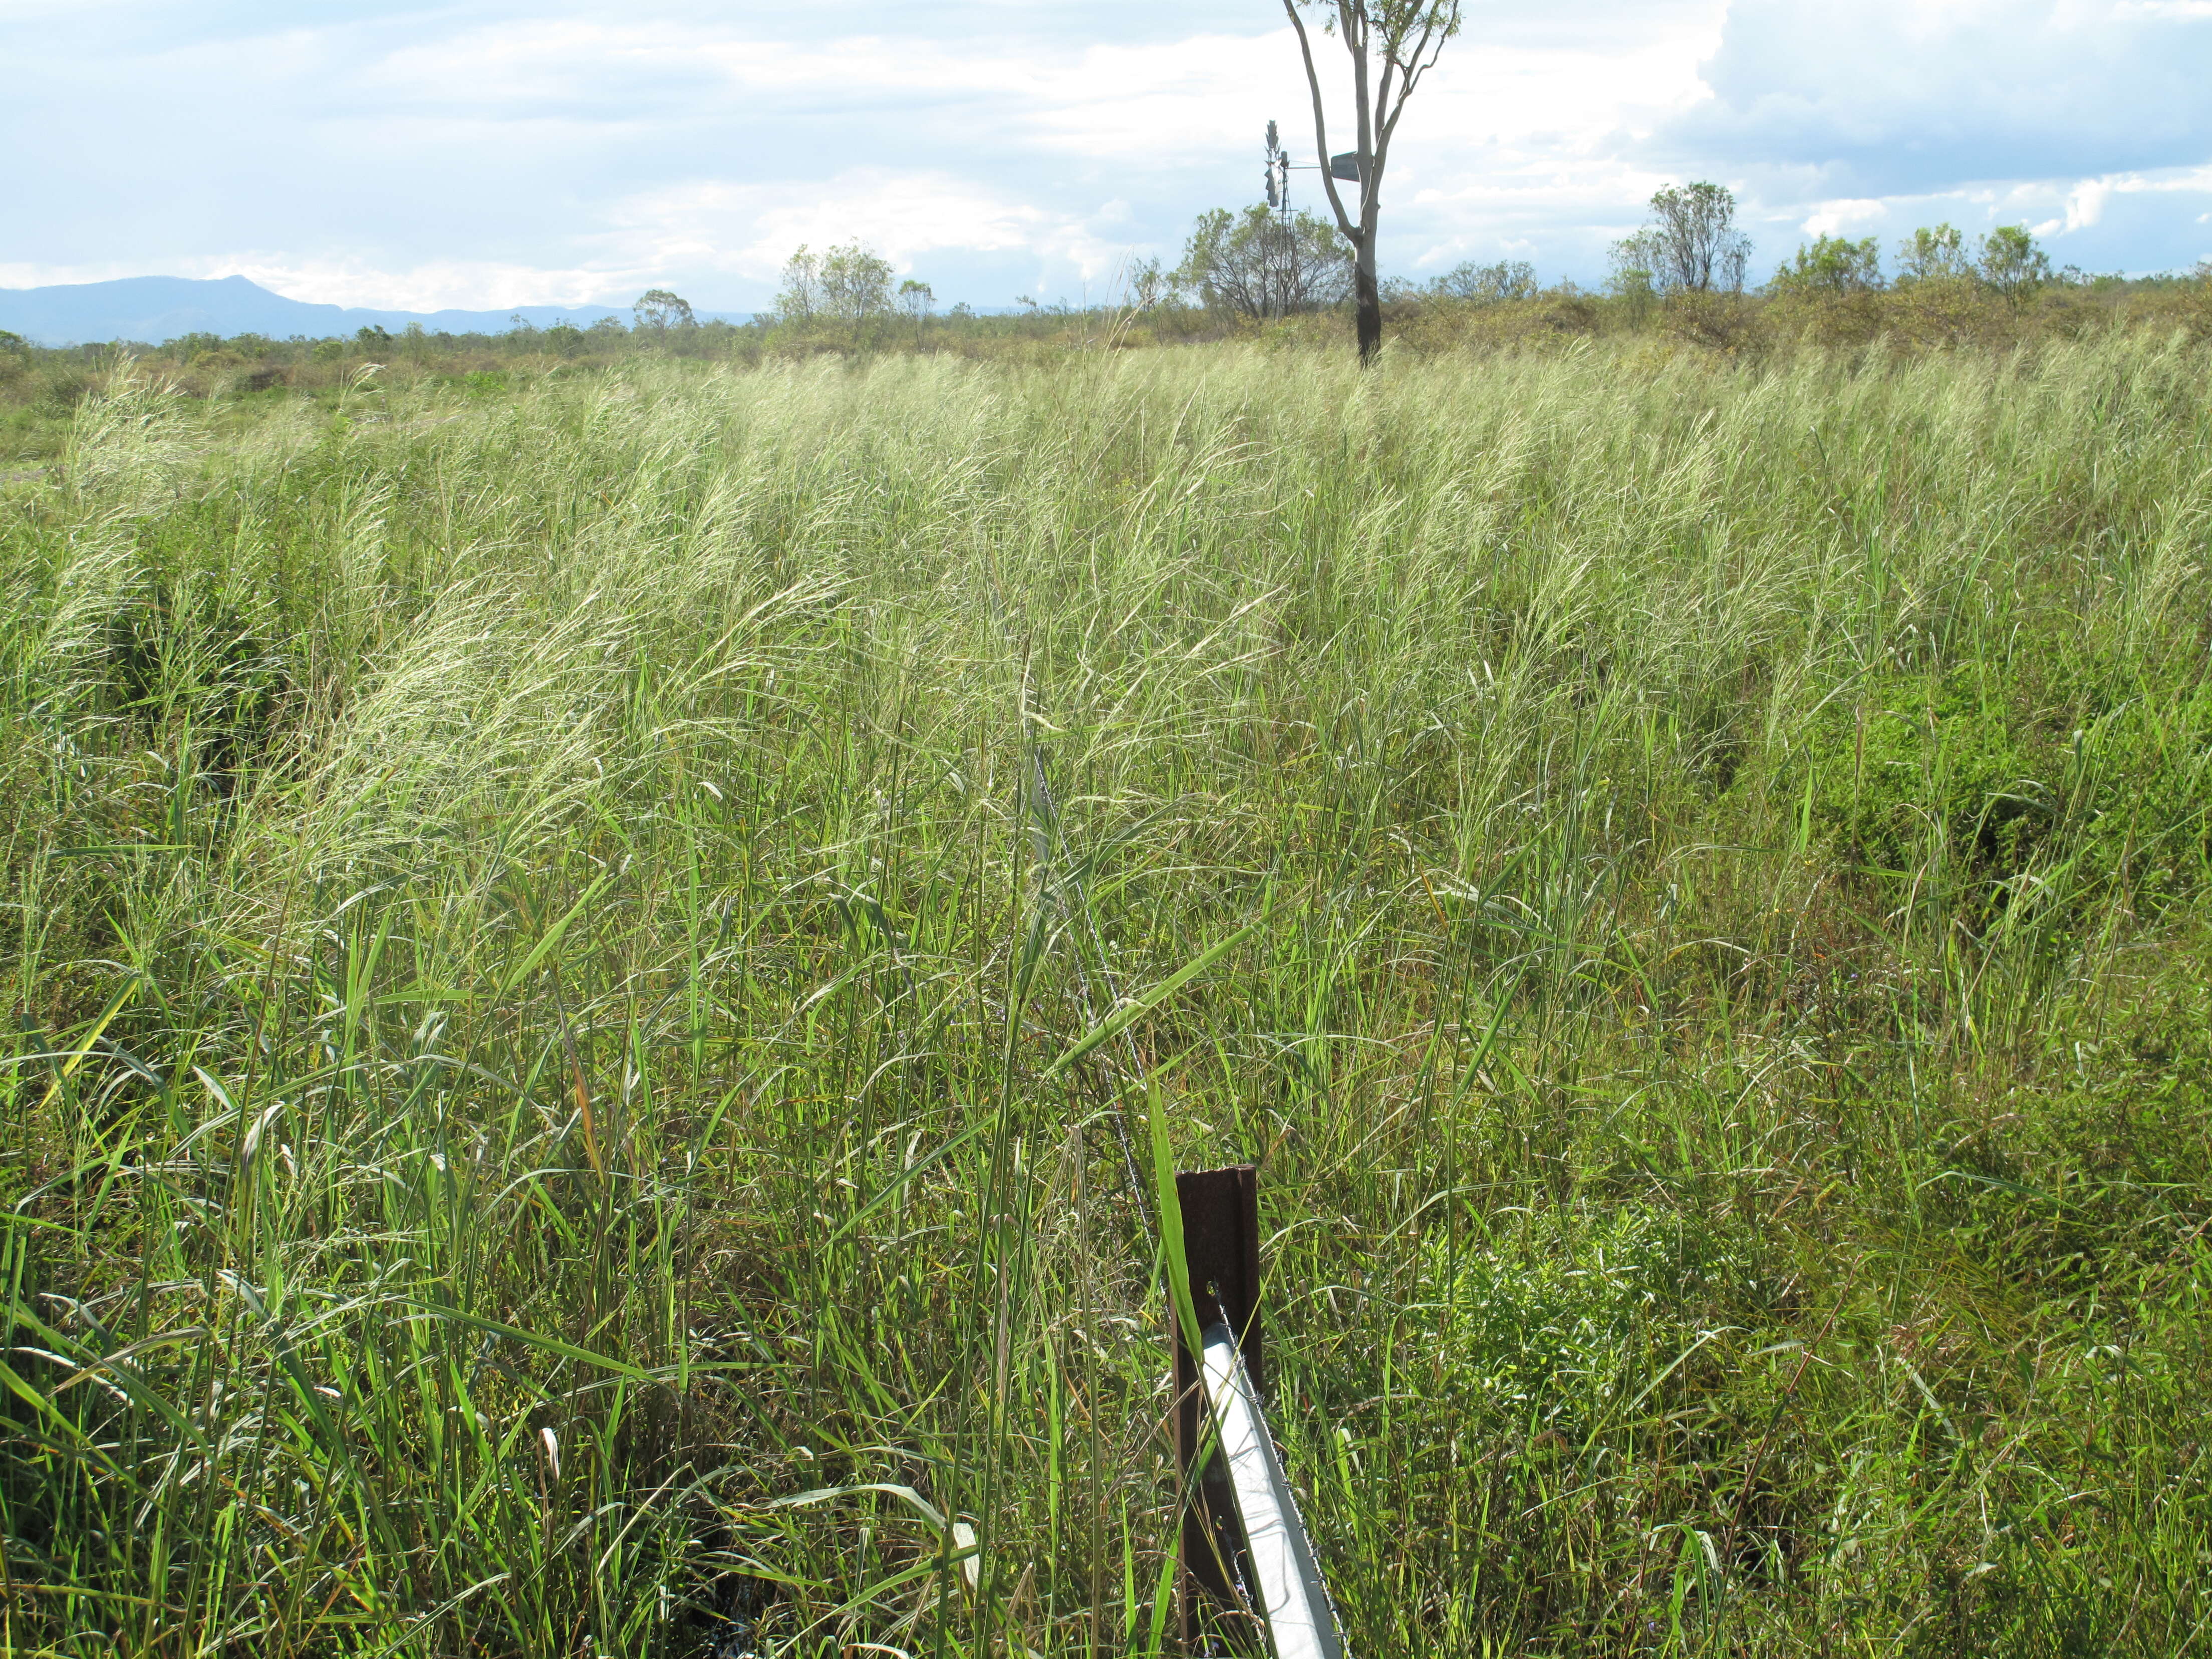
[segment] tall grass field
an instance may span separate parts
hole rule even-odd
[[[1717,356],[1642,341],[1382,362],[1225,344],[995,365],[925,356],[740,369],[651,360],[490,392],[430,384],[245,406],[193,399],[127,366],[77,410],[59,468],[1,483],[0,1650],[67,1656],[1125,1656],[1171,1647],[1176,1488],[1156,1194],[1164,1166],[1259,1165],[1272,1420],[1355,1655],[2172,1655],[2212,1651],[2212,348],[2140,331],[2003,353]]]

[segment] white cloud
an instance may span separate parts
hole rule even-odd
[[[642,192],[615,205],[609,216],[617,228],[605,239],[621,246],[629,259],[662,267],[687,265],[732,271],[760,281],[774,278],[799,243],[817,248],[861,239],[904,268],[931,252],[949,249],[1035,255],[1068,262],[1087,276],[1106,276],[1117,258],[1118,245],[1095,235],[1079,216],[1060,213],[946,174],[860,168],[816,184],[702,182]]]
[[[1824,203],[1803,221],[1802,228],[1806,234],[1816,237],[1838,234],[1847,229],[1859,228],[1884,220],[1890,212],[1887,203],[1876,198],[1844,198]]]
[[[2212,191],[2212,163],[2201,166],[2173,168],[2116,176],[2108,181],[2114,193],[2134,194],[2147,192]]]
[[[1705,70],[1716,96],[1685,118],[1671,136],[1675,145],[1733,155],[1753,168],[1800,167],[1860,185],[1852,195],[1887,195],[1975,179],[2072,177],[2197,160],[2212,149],[2212,102],[2202,92],[2212,73],[2212,33],[2189,14],[2131,8],[2116,0],[1856,0],[1849,5],[1806,6],[1798,0],[1734,0],[1721,46]]]
[[[2068,195],[2063,222],[2063,230],[2071,232],[2094,226],[2100,222],[2106,205],[2114,188],[2108,180],[2091,179],[2078,184]]]
[[[1234,112],[1280,85],[1291,37],[1287,28],[1256,36],[1197,33],[1171,42],[1039,47],[1032,43],[862,34],[799,42],[759,40],[732,32],[706,36],[672,20],[620,23],[570,20],[520,35],[507,27],[478,28],[448,40],[399,48],[366,70],[361,86],[409,111],[470,110],[493,122],[560,111],[588,121],[629,121],[641,112],[610,91],[690,90],[693,99],[739,100],[769,137],[775,121],[809,116],[847,118],[874,141],[911,145],[918,133],[1015,133],[1032,145],[1080,151],[1110,149],[1125,159],[1170,160],[1191,143],[1248,137]]]

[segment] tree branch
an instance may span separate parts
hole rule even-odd
[[[1375,131],[1371,146],[1374,154],[1367,171],[1372,175],[1372,188],[1379,198],[1379,185],[1395,119],[1386,122],[1382,118],[1384,111],[1389,107],[1392,80],[1397,67],[1395,58],[1386,51],[1382,76],[1376,89],[1375,101]],[[1404,100],[1401,94],[1398,106],[1402,108]],[[1363,179],[1364,189],[1369,181]]]
[[[1365,0],[1336,0],[1340,22],[1352,64],[1356,118],[1356,150],[1360,174],[1360,224],[1363,235],[1373,220],[1378,203],[1374,176],[1375,136],[1370,100],[1369,50],[1372,30]]]
[[[1327,139],[1323,99],[1307,34],[1296,8],[1297,0],[1283,0],[1285,11],[1296,31],[1311,94],[1317,148],[1323,185],[1340,231],[1358,246],[1360,234],[1344,210],[1332,172]]]
[[[1393,50],[1392,57],[1400,75],[1400,89],[1395,106],[1389,111],[1385,125],[1385,134],[1394,131],[1398,119],[1418,82],[1440,58],[1444,43],[1457,28],[1460,8],[1455,0],[1447,12],[1433,6],[1425,9],[1422,34],[1409,54]]]

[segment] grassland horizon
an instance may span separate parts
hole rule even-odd
[[[920,355],[732,366],[650,357],[498,387],[350,373],[320,396],[201,401],[126,361],[70,411],[58,468],[0,483],[0,955],[13,1017],[0,1084],[0,1650],[38,1655],[1139,1655],[1163,1647],[1174,1520],[1151,1126],[1181,1166],[1256,1162],[1269,1259],[1270,1410],[1355,1654],[2187,1654],[2212,1632],[2212,347],[2179,331],[2108,329],[2011,350],[1784,348],[1748,358],[1640,336],[1350,361],[1238,342],[1000,362]],[[1133,999],[1126,1035],[1058,1062]]]

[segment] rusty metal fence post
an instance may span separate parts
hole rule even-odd
[[[1187,1490],[1179,1535],[1178,1613],[1186,1652],[1198,1652],[1211,1636],[1240,1647],[1272,1649],[1277,1659],[1345,1659],[1334,1613],[1263,1416],[1265,1372],[1255,1167],[1249,1164],[1176,1176],[1188,1281],[1205,1352],[1191,1354],[1171,1304],[1167,1319],[1175,1358],[1174,1446]]]
[[[1225,1461],[1216,1455],[1198,1462],[1206,1440],[1206,1394],[1200,1358],[1189,1351],[1170,1299],[1166,1316],[1174,1351],[1175,1449],[1188,1495],[1181,1522],[1177,1598],[1180,1631],[1187,1651],[1195,1650],[1208,1622],[1235,1621],[1241,1597],[1232,1579],[1243,1553]],[[1201,1332],[1218,1322],[1237,1334],[1247,1367],[1255,1378],[1264,1377],[1262,1332],[1257,1315],[1261,1286],[1255,1166],[1240,1165],[1175,1176],[1190,1288]]]

